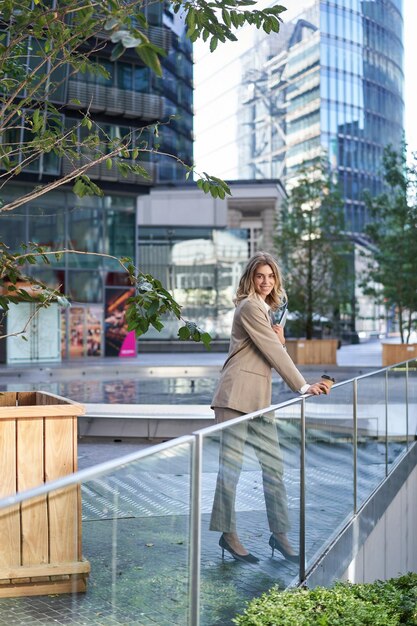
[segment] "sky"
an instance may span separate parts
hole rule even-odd
[[[234,171],[229,169],[222,163],[222,171],[218,171],[219,167],[218,136],[210,131],[211,121],[205,114],[205,108],[210,100],[210,80],[222,80],[229,84],[238,78],[228,76],[226,69],[233,73],[232,59],[238,56],[247,44],[244,34],[240,31],[238,43],[219,45],[217,50],[212,55],[208,50],[208,45],[201,42],[195,43],[195,80],[196,84],[195,99],[196,116],[195,121],[195,131],[196,135],[195,156],[197,170],[202,169],[229,178],[234,176]],[[417,0],[403,0],[404,10],[404,72],[405,76],[404,89],[405,111],[404,123],[406,140],[410,151],[417,151],[417,36],[416,32],[417,16]],[[287,16],[291,18],[293,12],[298,13],[304,4],[308,5],[311,0],[283,0],[282,3],[288,7]],[[228,132],[232,133],[233,120],[229,118],[230,128],[221,133],[225,145],[229,144]],[[235,108],[232,102],[230,110]]]

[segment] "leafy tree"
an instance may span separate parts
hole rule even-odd
[[[364,293],[373,297],[388,309],[394,309],[397,316],[402,343],[409,343],[411,331],[417,327],[417,155],[413,156],[411,163],[407,165],[406,146],[404,145],[399,153],[390,146],[385,147],[383,158],[384,179],[387,187],[386,192],[375,197],[367,195],[366,202],[373,221],[365,228],[371,244],[371,255],[365,255],[367,266],[362,278]]]
[[[136,0],[111,0],[104,2],[91,0],[0,0],[0,218],[5,219],[9,212],[61,186],[72,185],[73,192],[80,196],[104,193],[88,173],[95,166],[103,164],[109,169],[116,168],[122,176],[134,175],[141,179],[151,178],[145,164],[150,153],[158,155],[158,144],[150,142],[149,137],[157,137],[161,120],[154,120],[152,124],[130,130],[125,136],[116,138],[107,136],[99,122],[95,120],[89,108],[74,100],[71,105],[78,109],[76,120],[63,119],[60,91],[71,76],[77,73],[108,77],[107,71],[97,60],[97,54],[111,50],[110,60],[114,61],[129,51],[134,51],[145,65],[158,75],[162,75],[161,58],[166,52],[153,43],[146,18],[147,4]],[[167,0],[173,11],[181,15],[187,27],[187,35],[192,42],[200,38],[209,43],[212,52],[221,41],[236,40],[235,32],[247,23],[268,32],[280,30],[280,13],[286,9],[279,5],[262,10],[254,9],[255,0],[195,0],[191,1]],[[0,271],[1,305],[6,312],[10,303],[23,299],[45,307],[60,297],[59,292],[28,276],[25,267],[38,262],[49,263],[51,255],[69,253],[44,248],[30,242],[24,242],[21,251],[10,250],[7,241],[0,243]],[[137,297],[132,299],[128,316],[130,328],[140,335],[152,324],[157,330],[162,327],[161,316],[170,312],[181,320],[181,307],[156,280],[134,268],[130,259],[120,261],[138,291]],[[67,160],[66,173],[60,176],[41,178],[41,183],[19,197],[7,202],[1,192],[7,185],[47,157]],[[222,199],[231,192],[226,183],[217,177],[203,173],[197,176],[197,185],[205,192]],[[208,336],[191,322],[185,322],[179,333],[180,338],[209,341]],[[184,162],[175,154],[170,156],[185,167],[187,179],[194,170],[193,164]],[[37,285],[35,292],[22,288],[22,282]],[[19,141],[23,131],[24,142]]]
[[[295,182],[289,187],[288,196],[278,216],[276,243],[277,251],[282,262],[291,311],[296,318],[294,325],[297,335],[302,335],[309,339],[313,338],[314,320],[324,316],[337,325],[341,315],[346,309],[351,289],[348,267],[348,255],[349,245],[344,233],[342,200],[337,188],[328,172],[327,164],[322,160],[316,164],[299,168]]]

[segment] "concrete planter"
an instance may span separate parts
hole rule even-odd
[[[394,343],[382,343],[382,364],[384,367],[405,361],[410,359],[417,358],[417,344],[408,344],[402,343],[398,344]]]
[[[337,355],[338,339],[313,339],[309,340],[303,339],[287,339],[286,344],[288,352],[295,364],[304,365],[319,364],[328,365],[337,364],[336,353]]]

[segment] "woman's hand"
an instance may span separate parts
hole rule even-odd
[[[279,340],[282,345],[285,345],[284,329],[281,325],[277,324],[276,324],[271,327],[277,336]]]
[[[305,394],[320,395],[324,393],[327,393],[327,388],[325,384],[321,382],[319,382],[312,384],[305,392]]]

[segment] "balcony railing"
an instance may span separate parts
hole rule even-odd
[[[70,81],[68,85],[68,103],[66,107],[76,109],[83,108],[87,108],[96,113],[101,112],[109,115],[120,116],[148,121],[153,121],[161,119],[164,113],[164,101],[162,97],[154,94],[140,93],[108,86],[79,81]],[[80,104],[75,104],[72,99],[78,100]]]
[[[321,555],[415,443],[417,420],[417,361],[409,361],[334,385],[330,396],[304,396],[256,412],[91,468],[27,491],[0,499],[0,524],[6,529],[9,512],[14,515],[19,502],[28,507],[38,499],[81,483],[83,506],[83,552],[92,565],[86,601],[75,594],[67,599],[67,612],[79,615],[92,604],[98,605],[101,624],[111,617],[113,623],[143,623],[206,625],[230,623],[231,617],[244,608],[245,601],[278,583],[283,587],[300,584]],[[272,435],[254,448],[267,466],[269,458],[283,468],[287,496],[283,493],[283,511],[288,502],[289,540],[301,559],[298,565],[271,554],[268,544],[270,532],[264,510],[263,478],[252,448],[245,445],[242,461],[233,456],[242,433],[260,425]],[[208,530],[219,467],[219,449],[228,445],[232,455],[232,464],[221,468],[221,472],[240,471],[236,502],[238,530],[244,544],[261,559],[257,565],[246,565],[232,560],[228,553],[222,562],[218,534]],[[3,566],[1,573],[2,583],[9,575]],[[43,604],[57,601],[49,596]]]

